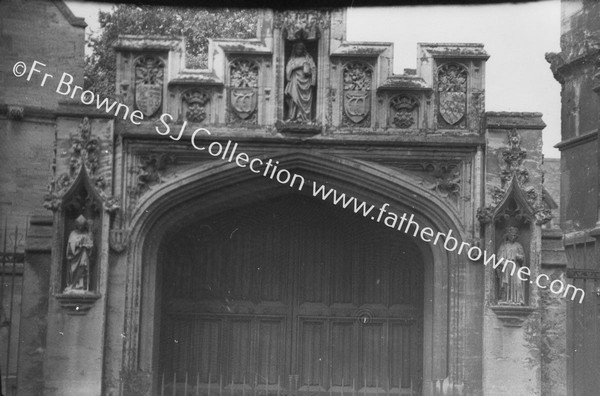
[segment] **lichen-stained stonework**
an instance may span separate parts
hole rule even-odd
[[[65,105],[57,121],[55,164],[47,204],[53,211],[52,254],[44,252],[51,273],[45,284],[36,286],[49,295],[45,390],[59,394],[151,395],[189,391],[258,392],[359,392],[422,396],[540,395],[541,341],[536,335],[549,300],[527,285],[515,284],[516,299],[498,293],[496,275],[483,265],[439,244],[418,243],[402,237],[398,255],[406,263],[419,258],[397,285],[376,286],[400,274],[376,265],[378,231],[358,232],[378,224],[347,209],[341,224],[356,224],[356,228],[314,223],[304,231],[301,223],[336,210],[328,201],[307,203],[312,185],[322,184],[379,208],[412,216],[421,225],[493,252],[515,248],[533,274],[541,272],[542,221],[541,132],[544,125],[538,113],[485,113],[485,67],[488,56],[481,44],[419,44],[417,69],[393,75],[391,43],[346,42],[345,10],[260,10],[256,39],[212,39],[209,46],[209,70],[186,70],[184,44],[175,37],[123,36],[115,43],[118,101],[145,115],[139,126],[121,117],[110,118],[78,105]],[[243,373],[220,378],[198,362],[197,373],[166,372],[195,350],[167,334],[180,319],[202,305],[211,318],[194,324],[202,342],[200,357],[233,358],[266,374],[247,379]],[[66,245],[71,236],[84,233],[79,209],[98,220],[92,234],[94,253],[89,296],[70,295]],[[282,185],[209,149],[213,142],[230,154],[231,149],[291,171],[307,179],[302,192]],[[225,222],[281,221],[285,216],[260,216],[272,202],[290,202],[290,222],[277,231],[217,230]],[[324,257],[335,257],[352,268],[319,265],[325,258],[306,256],[307,277],[281,271],[295,256],[317,254],[298,235],[319,245]],[[290,245],[290,252],[278,254],[278,267],[270,272],[243,266],[263,254]],[[289,300],[267,301],[270,295],[296,296],[304,286],[312,294],[291,313],[282,311]],[[322,376],[310,357],[313,352],[348,363]],[[196,260],[226,261],[225,267],[205,274],[181,257],[186,248]],[[67,346],[63,333],[89,340],[85,356]],[[334,333],[344,337],[367,337],[342,352],[331,341]],[[217,290],[221,275],[231,267],[234,290]],[[62,366],[71,360],[87,365],[85,372]],[[287,352],[259,348],[266,339]],[[248,336],[248,342],[230,342],[221,337]],[[28,108],[9,111],[15,123]],[[76,210],[66,209],[75,197],[84,203]],[[219,365],[235,372],[236,365],[219,360]],[[39,331],[40,324],[28,323],[25,331]],[[195,302],[179,296],[188,292],[197,296]],[[350,287],[379,278],[375,285]],[[510,228],[512,245],[502,241]],[[170,279],[192,286],[184,290]],[[410,289],[421,293],[410,301]],[[27,381],[28,372],[22,371],[20,382]],[[288,363],[291,372],[279,373]]]

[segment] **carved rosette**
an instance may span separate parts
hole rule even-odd
[[[372,70],[369,65],[359,62],[352,62],[345,65],[343,71],[344,108],[343,125],[350,126],[368,126],[370,122],[371,94],[372,82]]]
[[[185,110],[185,117],[186,121],[193,122],[202,122],[206,117],[206,104],[210,101],[210,96],[205,92],[195,89],[184,92],[182,96],[182,103]]]
[[[68,172],[63,173],[52,179],[48,187],[48,193],[44,198],[44,207],[53,211],[57,211],[64,203],[64,198],[73,187],[76,180],[87,179],[81,182],[89,185],[99,197],[102,203],[103,209],[112,214],[120,208],[120,202],[118,198],[111,196],[105,192],[107,185],[106,181],[102,175],[98,174],[101,154],[101,141],[92,134],[90,121],[86,116],[79,126],[78,133],[70,135],[70,144],[68,166]]]
[[[390,104],[390,123],[394,126],[399,128],[406,129],[416,126],[417,122],[419,102],[416,98],[405,95],[400,95],[391,99]]]
[[[454,63],[446,63],[439,67],[437,74],[438,112],[438,122],[442,127],[453,128],[466,128],[467,98],[467,87],[468,73],[466,67],[462,65]]]
[[[315,10],[293,10],[275,13],[274,22],[274,28],[279,29],[284,33],[284,38],[291,41],[298,40],[314,40],[319,38],[322,30],[328,26],[329,20],[329,13]]]
[[[164,76],[164,63],[159,57],[148,55],[138,58],[135,62],[135,105],[146,117],[150,117],[157,113],[161,108],[162,104]]]
[[[229,100],[230,114],[230,122],[236,122],[257,123],[258,84],[259,66],[256,61],[249,59],[238,59],[231,62],[229,70],[230,92]]]

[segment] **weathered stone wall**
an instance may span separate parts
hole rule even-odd
[[[12,66],[18,61],[24,61],[30,67],[35,59],[47,66],[36,66],[58,79],[64,71],[72,75],[77,84],[83,84],[84,48],[84,34],[85,22],[80,18],[76,18],[62,1],[32,1],[9,0],[0,2],[0,107],[0,192],[0,221],[7,220],[11,230],[15,225],[25,231],[28,216],[48,214],[42,206],[43,199],[51,173],[55,132],[53,111],[57,110],[61,97],[54,90],[58,81],[54,85],[47,83],[45,87],[39,87],[44,74],[35,73],[28,82],[26,76],[18,78],[13,75]],[[9,108],[18,109],[19,115],[9,115]],[[22,240],[20,249],[24,249]]]
[[[545,126],[539,113],[504,113],[486,112],[487,143],[485,197],[490,216],[486,220],[484,248],[490,253],[498,251],[508,226],[520,227],[518,240],[523,246],[525,257],[524,264],[531,269],[531,280],[542,271],[539,252],[542,248],[541,227],[535,220],[535,207],[542,201],[542,130]],[[526,306],[503,305],[499,301],[494,270],[488,265],[486,273],[486,290],[483,332],[483,379],[485,395],[542,395],[540,346],[541,312],[543,308],[538,289],[525,283]],[[514,208],[523,216],[529,217],[529,221],[523,222],[514,217]],[[510,197],[515,199],[517,206],[507,210],[510,206]],[[509,220],[502,220],[498,217],[508,216]],[[517,198],[522,192],[527,198]]]

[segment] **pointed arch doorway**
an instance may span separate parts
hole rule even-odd
[[[160,326],[158,364],[161,390],[166,394],[237,395],[421,395],[423,360],[423,325],[424,265],[422,252],[410,237],[342,209],[299,195],[288,195],[191,221],[163,240],[158,256],[159,318]]]

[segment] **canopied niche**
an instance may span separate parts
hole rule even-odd
[[[98,255],[102,225],[102,203],[100,198],[87,183],[86,176],[83,171],[72,189],[64,198],[62,210],[62,214],[64,223],[63,246],[65,246],[63,260],[63,267],[60,285],[61,294],[65,297],[86,296],[92,296],[96,294],[97,286],[97,271]]]
[[[317,116],[316,111],[317,97],[317,66],[319,61],[318,44],[321,37],[321,30],[324,23],[324,13],[313,11],[287,11],[277,15],[275,25],[281,27],[285,60],[284,65],[284,111],[283,120],[288,123],[309,124],[314,123]]]
[[[54,252],[53,261],[54,273],[53,292],[63,308],[67,309],[70,314],[85,314],[99,297],[101,257],[102,245],[106,238],[104,234],[111,214],[119,210],[119,201],[105,193],[109,182],[101,171],[104,143],[97,137],[93,135],[90,121],[87,117],[82,120],[76,133],[70,135],[69,146],[69,156],[66,163],[59,168],[66,169],[50,183],[49,193],[45,198],[44,206],[54,212],[58,227],[55,236],[55,246],[61,247]]]

